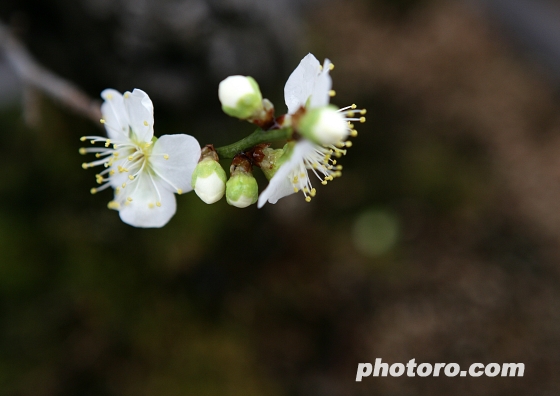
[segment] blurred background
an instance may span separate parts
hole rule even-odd
[[[108,191],[91,196],[95,171],[81,169],[80,136],[101,134],[99,126],[35,91],[32,105],[23,105],[24,85],[0,54],[0,395],[168,396],[183,395],[304,396],[395,395],[559,395],[560,389],[560,2],[541,0],[153,0],[1,0],[0,16],[41,64],[97,98],[103,88],[146,90],[156,106],[156,134],[189,133],[205,144],[225,145],[244,137],[252,128],[221,113],[216,85],[230,74],[253,75],[280,115],[283,111],[283,83],[306,53],[333,60],[334,103],[343,106],[353,103],[368,109],[368,116],[343,163],[343,177],[318,188],[318,195],[309,205],[297,194],[259,210],[254,206],[242,211],[221,202],[208,206],[191,193],[179,197],[176,217],[163,229],[134,229],[105,207],[113,195]],[[355,383],[357,364],[379,358],[387,362],[489,363],[521,362],[527,365],[524,378],[367,378]]]

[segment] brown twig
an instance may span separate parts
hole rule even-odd
[[[101,117],[100,104],[98,101],[92,99],[73,84],[56,75],[40,65],[14,35],[10,32],[9,28],[0,22],[0,49],[4,54],[6,58],[16,72],[25,84],[38,90],[74,111],[94,121],[98,122]]]

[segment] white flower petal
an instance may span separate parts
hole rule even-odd
[[[291,157],[283,164],[280,167],[272,178],[271,178],[267,187],[260,195],[258,201],[258,208],[261,208],[267,201],[272,204],[274,204],[280,199],[291,194],[295,193],[294,186],[289,177],[290,173],[299,167],[303,163],[304,153],[309,143],[306,141],[299,141],[295,146]]]
[[[315,80],[311,95],[311,98],[309,106],[312,108],[324,106],[328,105],[330,100],[330,91],[332,87],[332,79],[330,76],[330,67],[331,63],[329,59],[325,59],[324,63],[323,68]]]
[[[224,196],[226,184],[224,182],[217,174],[218,173],[214,172],[207,177],[197,177],[195,187],[195,191],[201,200],[207,204],[212,204],[220,200]]]
[[[116,194],[116,201],[120,203],[119,215],[122,221],[132,226],[144,228],[158,228],[166,225],[176,211],[176,200],[173,192],[162,187],[161,182],[156,180],[148,174],[142,173],[134,183],[128,186],[118,194]],[[126,199],[130,197],[132,201]],[[159,202],[161,206],[156,205]]]
[[[292,73],[288,79],[284,88],[285,102],[288,108],[288,113],[292,114],[302,106],[305,106],[308,99],[312,94],[316,79],[320,71],[320,62],[310,53],[303,58],[300,63]]]
[[[153,106],[152,102],[146,93],[139,89],[134,89],[132,93],[128,92],[124,93],[124,103],[128,116],[129,123],[133,131],[138,142],[149,142],[153,136],[154,132],[153,127],[154,123],[153,112]]]
[[[201,148],[198,142],[194,137],[183,134],[175,135],[164,135],[159,138],[154,145],[149,161],[152,168],[163,181],[162,186],[173,192],[180,190],[184,193],[188,192],[192,190],[191,183],[192,174],[200,158],[201,152]]]
[[[262,208],[267,201],[272,204],[276,204],[279,199],[292,194],[295,193],[292,184],[286,174],[282,179],[277,179],[273,181],[274,177],[270,181],[268,187],[260,194],[258,202],[258,208]]]
[[[129,126],[128,117],[123,101],[123,97],[121,93],[113,89],[106,89],[101,93],[101,97],[105,100],[101,106],[101,112],[104,120],[104,124],[109,138],[115,140],[128,139]]]

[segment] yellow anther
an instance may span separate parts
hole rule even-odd
[[[306,187],[304,187],[303,190],[304,194],[308,194],[309,193],[309,189]]]
[[[183,192],[183,190],[181,189],[177,189],[177,192],[180,196]]]
[[[319,70],[323,70],[323,66],[321,65],[319,65]]]
[[[131,181],[134,180],[134,176],[133,175],[129,175],[128,177],[130,181],[131,179]]]
[[[133,200],[131,197],[127,197],[127,201],[130,202],[134,201]]]
[[[116,149],[119,147],[115,144],[113,144],[113,148]],[[115,153],[115,156],[118,156],[118,153]]]
[[[329,96],[332,97],[333,97],[337,94],[336,93],[334,90],[330,90],[329,92]]]
[[[83,169],[87,169],[88,168],[88,164],[86,163],[82,163],[82,167]]]
[[[106,120],[104,119],[100,119],[100,123],[103,124],[105,124]]]
[[[339,165],[335,168],[340,171],[341,170],[343,169],[343,166],[341,165]]]
[[[97,193],[97,189],[95,188],[91,188],[90,191],[91,194],[96,194]]]
[[[345,144],[345,146],[349,148],[350,147],[352,147],[352,141],[346,141]]]
[[[130,96],[130,92],[125,92],[124,97],[125,98],[129,98]]]
[[[118,151],[117,153],[116,151],[113,155],[115,156],[113,157],[118,157],[119,155]],[[116,147],[117,146],[113,147],[116,148]]]
[[[169,155],[168,154],[164,154],[163,157],[166,161],[167,160],[169,159]]]
[[[96,142],[93,140],[90,141],[91,144],[95,144]]]
[[[310,196],[306,196],[305,199],[306,202],[310,202],[311,201],[311,197]]]
[[[151,143],[152,142],[147,142],[145,143],[144,144],[144,148],[146,148],[150,147]]]
[[[112,94],[108,94],[107,93],[106,98],[109,100],[113,99],[113,95]]]
[[[119,165],[117,168],[119,172],[119,173],[123,173],[124,172],[124,168],[123,167]]]
[[[352,109],[356,109],[357,108],[356,104],[352,104],[351,107]]]
[[[152,203],[150,203],[149,202],[148,207],[152,209],[153,208],[156,206]]]
[[[298,191],[300,190],[296,187],[294,187],[293,191],[294,189],[294,193],[300,192]]]
[[[85,155],[87,152],[85,148],[80,148],[79,151],[80,154]]]
[[[336,165],[337,161],[335,160],[333,160],[332,163],[334,165]]]
[[[122,188],[125,188],[126,187],[126,183],[124,181],[122,184]]]
[[[95,156],[96,158],[100,158],[101,156],[101,154],[100,153],[96,153]]]
[[[105,141],[105,147],[109,147],[111,143],[110,139],[107,139],[106,143]]]
[[[296,182],[297,184],[299,180],[298,176],[296,176],[294,177],[292,182],[295,184]]]
[[[300,175],[298,175],[302,178],[305,178],[306,174],[304,173],[300,173]]]
[[[335,65],[331,63],[329,66],[329,70],[333,70],[335,66],[333,66]]]
[[[367,110],[366,109],[362,109],[360,112],[361,115],[365,115],[367,112]]]
[[[349,117],[354,117],[355,113],[352,111],[348,111],[347,114]]]
[[[118,202],[114,201],[110,201],[107,205],[107,206],[109,209],[118,210],[120,208],[120,204]]]
[[[110,176],[113,176],[115,173],[114,169],[113,171],[112,169],[109,173]]]
[[[119,194],[121,190],[120,187],[116,187],[115,191],[117,195],[118,194]]]
[[[82,142],[86,140],[87,138],[84,136],[83,135],[80,139],[81,142],[82,140]]]
[[[149,126],[149,123],[148,122],[144,120],[143,122],[144,126]]]
[[[128,156],[128,161],[132,161],[133,160],[133,156]]]
[[[159,207],[161,207],[161,202],[156,202],[156,206]]]
[[[356,137],[358,136],[358,132],[356,130],[352,130],[350,133],[350,134],[352,137]]]
[[[359,122],[361,123],[365,123],[366,122],[366,118],[364,117],[360,117]]]
[[[321,184],[323,185],[327,185],[327,180],[326,179],[322,181]]]
[[[311,197],[315,197],[316,193],[316,189],[314,188],[312,188],[310,192]]]

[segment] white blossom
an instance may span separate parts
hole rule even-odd
[[[337,164],[336,158],[346,154],[344,147],[351,147],[351,142],[346,140],[348,136],[358,136],[351,121],[365,122],[365,110],[356,110],[356,104],[338,110],[328,103],[334,94],[332,90],[332,80],[329,73],[335,66],[326,58],[322,67],[313,54],[307,54],[287,80],[284,90],[286,104],[293,128],[303,136],[299,141],[290,143],[291,147],[283,155],[280,166],[270,180],[268,187],[259,195],[258,208],[262,207],[267,201],[274,204],[281,198],[301,190],[308,202],[315,196],[316,192],[307,173],[311,170],[323,185],[341,175],[341,166]]]
[[[146,93],[138,89],[122,94],[114,89],[107,89],[100,93],[105,102],[100,106],[103,117],[101,121],[105,126],[108,137],[86,136],[81,141],[90,140],[92,144],[100,142],[104,143],[104,147],[81,148],[80,153],[96,153],[98,160],[83,164],[84,169],[104,164],[106,169],[96,175],[97,181],[101,186],[90,191],[94,193],[110,187],[114,188],[114,199],[108,204],[109,208],[117,210],[123,222],[136,227],[161,227],[167,223],[176,212],[176,204],[175,193],[181,194],[191,191],[191,177],[200,157],[201,149],[199,143],[194,137],[185,134],[163,135],[157,140],[154,136],[153,104]]]

